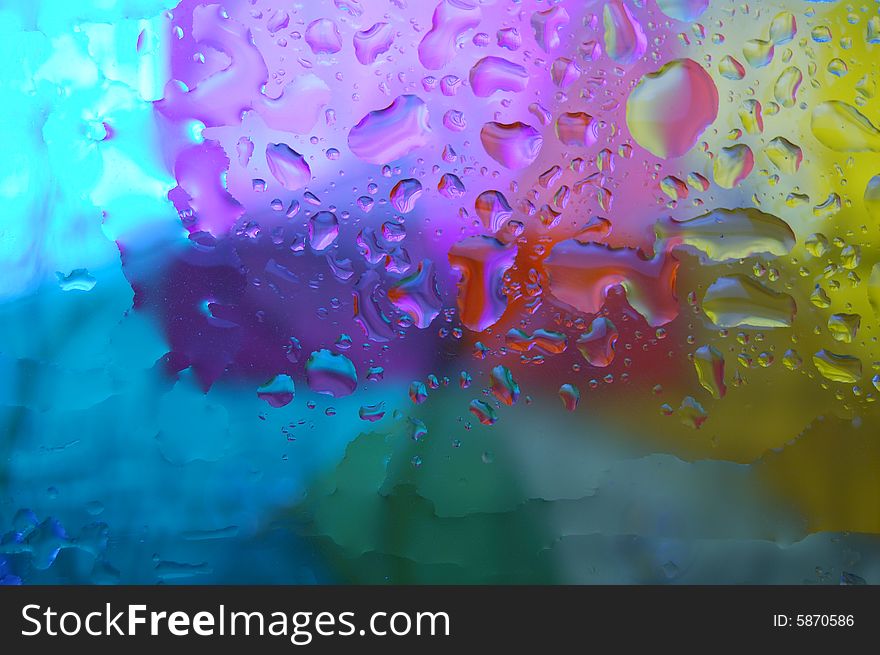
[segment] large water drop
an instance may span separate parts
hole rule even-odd
[[[838,354],[822,349],[815,353],[812,358],[814,366],[822,376],[831,381],[852,384],[858,383],[862,376],[862,363],[858,358],[851,356]]]
[[[608,0],[603,9],[604,37],[605,49],[609,57],[620,64],[630,64],[642,57],[645,53],[647,45],[647,38],[642,27],[622,0]]]
[[[543,139],[539,132],[532,126],[519,122],[508,124],[489,122],[484,125],[480,133],[481,141],[486,152],[496,161],[508,169],[520,169],[529,166],[538,156],[543,144]]]
[[[709,287],[703,299],[702,308],[709,319],[717,326],[723,328],[731,328],[741,326],[756,328],[767,328],[790,327],[796,313],[796,305],[794,299],[787,294],[776,292],[756,281],[743,275],[721,276]]]
[[[327,249],[335,243],[339,233],[339,229],[338,220],[335,213],[327,211],[321,211],[316,213],[310,218],[308,226],[309,242],[314,250],[319,252]]]
[[[598,139],[598,122],[589,114],[582,112],[563,112],[558,117],[556,123],[556,133],[559,140],[565,145],[586,147],[594,144]]]
[[[353,38],[353,43],[356,56],[359,62],[364,65],[369,65],[376,61],[377,57],[390,49],[393,42],[394,34],[394,28],[388,23],[382,22],[378,22],[366,30],[356,32]]]
[[[793,175],[798,171],[803,160],[803,153],[800,147],[784,138],[785,137],[776,137],[768,143],[765,148],[764,152],[767,157],[781,173]]]
[[[730,189],[739,185],[751,172],[754,166],[754,156],[750,148],[745,144],[740,143],[727,147],[721,148],[714,158],[713,171],[715,183],[722,188]]]
[[[721,352],[713,346],[701,346],[694,354],[694,364],[701,386],[711,393],[714,398],[719,399],[725,395],[727,390],[724,380],[725,361]]]
[[[512,209],[504,195],[500,192],[496,190],[488,190],[481,193],[477,198],[475,202],[475,211],[482,221],[484,225],[494,233],[499,231],[512,217]]]
[[[408,315],[419,329],[427,328],[440,312],[442,305],[434,269],[434,264],[429,260],[425,260],[419,263],[415,273],[405,278],[388,290],[388,299],[401,311]]]
[[[516,403],[520,394],[520,389],[511,372],[508,368],[502,365],[498,365],[491,370],[491,389],[494,396],[501,402],[506,405],[510,406]]]
[[[657,5],[663,13],[670,17],[680,21],[689,22],[696,20],[709,6],[709,0],[657,0]]]
[[[305,187],[311,179],[311,170],[304,157],[283,143],[271,143],[266,146],[266,157],[268,168],[275,179],[287,190],[294,191]]]
[[[348,144],[353,154],[363,161],[376,164],[384,164],[394,161],[423,146],[429,142],[431,132],[427,105],[418,97],[413,95],[403,95],[398,97],[386,108],[370,112],[349,131]]]
[[[423,188],[420,182],[413,178],[408,178],[398,181],[392,189],[389,196],[392,206],[399,212],[404,213],[408,213],[414,209],[417,201],[421,196],[423,192]]]
[[[453,245],[448,256],[451,265],[461,273],[458,295],[458,307],[462,323],[471,330],[482,331],[498,321],[507,307],[507,298],[503,291],[504,275],[513,264],[517,251],[514,245],[506,245],[493,237],[481,236],[467,237]]]
[[[322,349],[312,353],[306,363],[305,368],[308,384],[311,390],[317,393],[338,397],[347,396],[354,392],[357,386],[357,374],[353,363],[345,355],[334,353],[326,349]]]
[[[561,42],[559,32],[570,20],[568,13],[564,7],[558,5],[543,11],[538,11],[533,14],[530,21],[534,32],[535,39],[538,44],[544,51],[549,52],[559,46]]]
[[[550,291],[556,299],[582,313],[598,314],[611,287],[620,286],[625,290],[629,304],[653,326],[662,325],[674,319],[679,312],[674,288],[678,262],[663,250],[650,259],[644,257],[641,252],[630,248],[612,248],[602,244],[582,243],[574,238],[556,244],[544,263],[549,279]]]
[[[791,227],[780,218],[753,208],[716,209],[695,218],[682,221],[670,218],[659,221],[655,226],[655,234],[658,239],[667,240],[670,247],[686,246],[705,255],[707,259],[720,262],[740,259],[762,254],[781,256],[789,254],[795,244],[795,235]]]
[[[863,197],[863,202],[868,213],[874,221],[880,221],[880,175],[875,175],[867,183]]]
[[[469,81],[475,95],[479,97],[487,97],[498,91],[522,92],[528,84],[529,78],[528,71],[522,66],[501,57],[489,56],[478,60],[470,70]]]
[[[341,38],[337,25],[330,19],[323,18],[311,22],[306,29],[305,34],[305,40],[314,54],[333,54],[340,51],[342,47]]]
[[[294,382],[289,375],[283,374],[275,376],[257,389],[257,396],[268,403],[272,407],[277,408],[282,407],[288,404],[293,400],[295,392]]]
[[[833,100],[818,104],[813,110],[811,120],[811,129],[815,137],[824,145],[833,150],[841,152],[880,152],[880,131],[858,109],[842,101]]]
[[[478,3],[468,0],[443,0],[436,6],[432,19],[432,28],[424,37],[418,47],[418,53],[419,59],[424,67],[431,70],[441,69],[453,59],[457,51],[456,44],[458,38],[468,30],[477,26],[482,18],[481,9]]]
[[[626,107],[626,122],[634,139],[644,148],[659,157],[679,157],[692,148],[708,125],[714,121],[718,112],[718,92],[710,75],[697,63],[690,59],[678,59],[668,63],[655,72],[646,74],[630,94]]]
[[[581,334],[577,339],[576,346],[589,365],[596,367],[608,367],[614,359],[616,346],[619,336],[618,330],[612,321],[606,317],[599,316],[593,319],[587,331]]]

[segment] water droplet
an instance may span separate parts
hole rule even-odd
[[[817,284],[810,296],[810,300],[813,305],[822,309],[830,307],[831,301],[826,292],[821,286]]]
[[[758,134],[763,132],[763,123],[762,106],[757,100],[751,99],[746,99],[743,103],[739,112],[739,116],[744,129],[750,134]]]
[[[868,213],[874,221],[880,221],[880,175],[876,175],[869,180],[866,186],[863,198],[863,202]]]
[[[862,362],[857,358],[852,356],[836,354],[825,349],[821,349],[813,355],[812,361],[819,373],[828,380],[849,384],[856,384],[862,378]]]
[[[793,208],[802,206],[808,204],[810,200],[809,196],[805,194],[791,193],[786,196],[786,205]]]
[[[310,218],[308,227],[309,241],[310,245],[314,250],[319,252],[325,250],[334,244],[338,236],[339,232],[338,220],[336,216],[333,212],[325,211],[321,211],[316,213]]]
[[[665,158],[681,156],[693,147],[705,129],[715,120],[718,110],[718,93],[712,79],[700,65],[689,59],[678,59],[668,63],[655,72],[646,74],[632,91],[626,104],[626,122],[634,139],[643,147],[656,156]]]
[[[800,147],[792,143],[783,137],[776,137],[768,143],[764,150],[765,154],[774,166],[781,172],[785,174],[794,174],[798,171],[803,159],[803,153]]]
[[[59,286],[62,291],[91,291],[95,286],[97,281],[95,277],[85,268],[72,269],[72,271],[66,275],[60,272],[56,272],[56,276]]]
[[[829,317],[827,325],[829,332],[834,340],[844,343],[852,343],[856,336],[861,322],[861,318],[860,314],[836,313]]]
[[[699,429],[708,418],[708,414],[703,407],[697,400],[690,396],[686,396],[679,407],[675,412],[683,424],[694,429]]]
[[[872,267],[868,281],[867,290],[869,301],[876,315],[880,318],[880,263],[875,263]]]
[[[598,124],[591,115],[583,112],[563,112],[558,117],[556,123],[556,134],[561,143],[568,146],[580,146],[585,147],[593,145],[598,140]]]
[[[869,44],[880,44],[880,16],[875,15],[868,19],[866,27],[866,42]]]
[[[553,63],[551,67],[551,79],[556,86],[560,88],[565,88],[569,86],[580,78],[582,71],[577,62],[569,58],[559,57]]]
[[[857,245],[847,245],[841,250],[840,257],[841,266],[846,269],[853,270],[859,266],[861,262],[861,247]]]
[[[304,157],[283,143],[271,143],[266,146],[265,154],[269,170],[275,179],[287,190],[294,191],[305,187],[311,179],[311,170]]]
[[[580,393],[578,389],[569,383],[561,385],[558,394],[566,410],[571,412],[576,410],[580,397]]]
[[[446,173],[442,175],[438,184],[438,192],[444,197],[448,199],[455,200],[461,198],[466,192],[465,186],[461,180],[457,175],[450,173]]]
[[[425,145],[429,142],[431,132],[427,105],[415,95],[403,95],[398,97],[386,108],[370,112],[349,131],[348,144],[353,154],[363,161],[376,164],[384,164],[396,160]]]
[[[385,402],[378,402],[380,403],[369,405],[364,405],[359,408],[358,413],[360,419],[370,422],[375,422],[381,420],[385,415]]]
[[[827,254],[830,249],[829,241],[825,235],[821,233],[813,233],[807,237],[804,243],[806,250],[814,257],[820,258]]]
[[[610,0],[604,6],[603,15],[605,52],[617,63],[626,65],[634,62],[645,54],[647,43],[647,39],[642,27],[622,0]]]
[[[378,22],[365,30],[356,32],[353,38],[353,43],[357,60],[364,65],[369,65],[376,61],[377,57],[391,49],[394,37],[394,29],[389,23]]]
[[[781,45],[790,42],[796,34],[797,30],[797,25],[795,17],[791,12],[780,12],[772,19],[769,30],[770,41],[777,45]]]
[[[509,169],[520,169],[529,166],[538,156],[543,144],[543,139],[538,131],[532,126],[519,122],[508,124],[489,122],[484,125],[480,133],[480,139],[485,150],[495,161]]]
[[[866,585],[867,581],[863,578],[853,573],[842,571],[840,578],[840,585],[845,586],[857,586]]]
[[[239,138],[236,145],[237,156],[240,166],[244,168],[248,166],[249,163],[254,150],[254,145],[250,138],[244,136]]]
[[[744,275],[721,276],[709,287],[703,299],[702,308],[708,318],[718,327],[729,328],[740,326],[763,328],[790,327],[796,313],[796,305],[794,299],[787,294],[776,292]]]
[[[821,25],[814,27],[811,31],[811,37],[814,42],[819,43],[826,43],[832,40],[833,36],[830,28],[826,25]]]
[[[491,390],[494,396],[501,402],[506,405],[510,406],[516,403],[520,394],[520,389],[511,372],[508,368],[502,365],[498,365],[491,370],[490,378],[491,380]]]
[[[765,67],[772,61],[774,54],[774,42],[757,39],[753,39],[746,42],[743,49],[743,54],[746,60],[752,67],[757,68]]]
[[[813,110],[811,120],[811,129],[815,137],[824,145],[833,150],[841,152],[864,152],[869,151],[880,152],[880,131],[856,108],[844,102],[834,100],[818,104]]]
[[[795,245],[795,234],[789,225],[780,218],[753,208],[717,209],[689,220],[680,221],[671,217],[660,221],[655,226],[655,234],[658,239],[668,240],[669,247],[686,246],[703,254],[709,259],[718,262],[741,259],[760,254],[779,256],[787,255]]]
[[[530,22],[534,32],[535,40],[546,53],[560,46],[559,30],[569,23],[569,16],[564,7],[558,5],[546,10],[535,12],[532,16]]]
[[[719,187],[730,189],[739,185],[752,171],[754,164],[754,155],[748,146],[740,143],[727,147],[721,148],[714,160],[713,171],[715,182]]]
[[[796,96],[799,88],[803,80],[803,76],[800,70],[796,67],[791,66],[785,69],[779,76],[774,86],[774,96],[777,102],[784,107],[791,107],[795,105],[797,100]]]
[[[542,328],[538,329],[531,335],[520,329],[513,328],[505,335],[505,344],[507,348],[515,352],[526,353],[535,350],[541,354],[548,355],[555,355],[564,352],[567,346],[567,338],[563,333],[546,330]]]
[[[276,10],[267,22],[267,29],[270,34],[274,34],[288,26],[289,22],[289,16],[287,12],[282,9]]]
[[[426,259],[419,263],[415,273],[405,278],[389,289],[387,293],[389,301],[396,307],[410,317],[418,329],[426,329],[440,312],[442,306],[433,263]]]
[[[609,289],[618,285],[622,287],[631,306],[654,327],[670,322],[679,312],[674,287],[678,262],[664,251],[657,252],[652,259],[646,259],[640,251],[630,248],[612,248],[602,244],[586,243],[571,239],[557,243],[544,263],[549,279],[550,290],[554,298],[582,313],[594,315],[600,313]]]
[[[420,381],[413,381],[409,387],[409,396],[411,401],[415,404],[423,404],[427,399],[427,389],[425,384]]]
[[[293,400],[295,393],[295,388],[293,380],[289,375],[283,374],[279,374],[272,378],[257,389],[257,396],[268,403],[271,407],[278,408],[285,406]]]
[[[831,192],[824,201],[813,208],[813,215],[820,218],[829,218],[837,214],[841,208],[841,197],[835,192]]]
[[[688,184],[694,189],[698,191],[704,192],[708,190],[710,185],[709,180],[700,174],[695,172],[688,173],[687,180]]]
[[[481,8],[478,3],[471,0],[442,0],[435,8],[432,18],[432,28],[425,35],[418,47],[418,57],[424,67],[430,70],[439,70],[448,64],[455,56],[457,49],[456,45],[459,38],[468,30],[478,26],[482,17]]]
[[[524,67],[501,57],[493,56],[488,56],[477,61],[470,70],[469,79],[474,94],[479,97],[487,97],[498,91],[520,92],[526,89],[529,79],[529,74]]]
[[[377,296],[379,292],[380,281],[378,273],[372,268],[363,273],[356,283],[352,294],[354,319],[360,326],[365,336],[374,342],[383,343],[389,341],[394,335],[390,325],[390,320],[382,311],[377,300]]]
[[[616,346],[619,336],[617,329],[613,322],[606,317],[595,317],[591,323],[587,331],[583,332],[577,339],[576,346],[583,357],[591,367],[608,367],[614,359]]]
[[[462,79],[454,75],[448,75],[441,78],[440,84],[441,92],[446,96],[452,96],[456,95],[462,83]]]
[[[345,13],[347,13],[354,17],[358,17],[362,15],[364,10],[360,0],[334,0],[334,4],[336,8]]]
[[[745,76],[745,68],[740,62],[728,54],[720,61],[718,70],[721,76],[731,80],[742,80]]]
[[[497,414],[494,408],[484,401],[483,400],[475,399],[470,402],[469,406],[469,410],[479,421],[482,425],[492,425],[497,422]]]
[[[512,209],[505,197],[501,192],[494,190],[488,190],[481,193],[477,198],[475,202],[475,211],[485,226],[494,233],[497,232],[505,226],[512,217]]]
[[[460,272],[461,278],[459,285],[457,302],[462,323],[471,330],[482,331],[499,321],[507,306],[507,298],[503,290],[504,274],[513,264],[517,251],[515,246],[505,244],[492,237],[484,236],[474,236],[462,240],[453,245],[448,254],[450,264]]]
[[[522,39],[519,30],[515,27],[499,29],[496,34],[496,41],[499,47],[512,51],[518,50],[522,43]]]
[[[848,72],[848,66],[841,58],[835,58],[828,62],[827,69],[829,73],[838,77],[844,77]]]
[[[342,47],[341,37],[337,26],[331,19],[323,18],[314,21],[309,24],[305,32],[305,40],[308,45],[314,54],[332,54],[340,51]]]
[[[312,353],[307,360],[305,367],[307,381],[310,389],[317,393],[338,397],[347,396],[354,392],[357,386],[357,374],[353,363],[345,355],[334,353],[326,349],[322,349]]]
[[[460,132],[465,130],[467,126],[467,123],[462,112],[458,110],[449,110],[444,114],[443,123],[446,128],[454,132]]]
[[[668,16],[677,20],[685,22],[691,22],[695,20],[706,10],[709,5],[709,0],[657,0],[657,4],[661,11]]]
[[[687,198],[689,194],[689,189],[684,181],[674,176],[670,175],[663,178],[659,184],[660,190],[664,193],[671,199],[676,201]]]
[[[400,213],[408,213],[413,210],[418,199],[422,196],[423,190],[421,183],[417,180],[413,178],[407,178],[397,182],[390,192],[390,200],[393,207]]]
[[[725,396],[727,389],[724,380],[725,360],[720,351],[713,346],[705,345],[697,349],[694,354],[694,363],[699,382],[714,398],[719,399]]]
[[[799,370],[803,363],[803,359],[795,349],[789,349],[784,353],[782,361],[784,366],[789,370]]]

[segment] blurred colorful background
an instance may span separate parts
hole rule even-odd
[[[0,583],[649,583],[860,584],[880,582],[880,359],[877,340],[880,315],[880,3],[686,0],[229,0],[218,4],[184,0],[1,0],[0,130],[6,147],[0,167]]]

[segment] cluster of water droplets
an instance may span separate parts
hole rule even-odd
[[[673,373],[688,380],[661,410],[698,429],[708,420],[707,407],[778,361],[827,385],[847,384],[858,401],[874,400],[873,391],[863,388],[875,340],[865,341],[865,307],[880,311],[880,268],[869,232],[842,218],[857,203],[875,222],[880,214],[880,170],[857,190],[846,180],[859,158],[880,151],[880,134],[866,106],[875,93],[872,72],[854,81],[858,65],[825,45],[838,40],[844,52],[878,43],[878,17],[864,11],[844,26],[823,22],[816,6],[797,13],[697,0],[532,3],[445,0],[401,13],[366,3],[319,2],[267,11],[259,1],[228,7],[182,4],[168,14],[176,36],[172,75],[155,110],[190,129],[190,137],[169,146],[178,185],[170,194],[190,243],[174,274],[199,281],[171,309],[170,341],[207,386],[229,371],[260,377],[255,393],[274,409],[294,403],[296,384],[332,398],[350,395],[383,379],[376,370],[440,380],[435,388],[483,389],[465,408],[481,425],[494,425],[530,383],[542,387],[534,366],[555,360],[553,388],[568,411],[583,410],[580,393],[640,375],[655,389]],[[358,413],[365,422],[385,420],[382,403],[366,403]],[[58,279],[65,289],[86,289],[89,277],[76,271]],[[412,402],[420,405],[433,391],[421,381],[409,388]],[[174,282],[155,293],[143,292],[142,306],[155,307]],[[177,328],[214,333],[199,343]],[[206,361],[213,338],[224,341]]]

